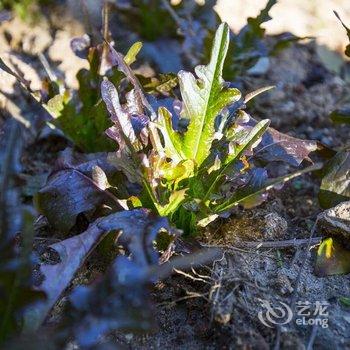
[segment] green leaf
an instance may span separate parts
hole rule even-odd
[[[189,118],[189,125],[184,137],[182,148],[187,158],[195,160],[198,166],[206,159],[209,154],[215,132],[215,120],[224,108],[240,99],[241,95],[238,89],[232,88],[225,88],[222,76],[222,71],[228,48],[229,42],[229,29],[226,23],[222,23],[218,29],[215,36],[210,63],[206,66],[197,66],[195,70],[197,76],[199,80],[196,79],[192,73],[183,71],[179,72],[179,83],[184,106],[183,117]]]
[[[158,110],[157,128],[162,132],[165,146],[164,149],[166,156],[176,161],[180,161],[180,160],[185,158],[182,152],[182,141],[180,135],[173,128],[172,124],[172,120],[170,112],[166,108],[162,107]]]
[[[350,196],[350,151],[341,151],[336,154],[326,165],[323,171],[324,175],[321,183],[319,195],[318,196],[320,204],[322,208],[328,208],[333,207],[343,201],[349,200]]]
[[[257,142],[268,128],[270,121],[266,119],[261,121],[253,127],[251,131],[243,136],[241,139],[236,140],[233,142],[234,137],[239,133],[235,132],[232,133],[232,130],[228,130],[226,134],[228,138],[228,141],[231,141],[230,150],[228,154],[222,163],[223,165],[219,170],[215,172],[211,175],[212,181],[210,181],[211,185],[209,186],[205,196],[204,197],[204,201],[209,198],[212,193],[215,192],[217,185],[220,181],[222,177],[232,165],[236,161],[244,154],[244,152],[252,148]]]
[[[130,48],[127,53],[124,57],[124,62],[125,60],[126,64],[130,65],[135,62],[138,54],[142,48],[142,42],[135,42]]]
[[[242,139],[238,140],[232,144],[230,152],[225,160],[225,164],[228,165],[243,155],[245,151],[251,149],[257,142],[262,136],[268,128],[271,120],[265,119],[256,124],[249,133],[245,135]]]
[[[345,124],[350,124],[350,109],[348,106],[347,108],[343,108],[335,110],[330,114],[330,119],[335,123],[340,124],[344,123]]]
[[[178,84],[178,77],[176,74],[172,73],[169,73],[165,74],[160,74],[156,77],[151,77],[151,78],[140,76],[139,75],[139,79],[141,82],[143,87],[147,93],[154,94],[159,93],[157,94],[169,95],[172,91]]]
[[[340,296],[339,301],[342,305],[346,307],[350,307],[350,298],[348,297],[341,297]]]
[[[226,211],[239,204],[250,200],[258,195],[263,193],[273,188],[277,185],[279,185],[289,181],[294,178],[306,173],[321,169],[320,168],[320,164],[316,164],[306,168],[287,175],[276,178],[263,183],[259,186],[253,186],[243,187],[242,189],[238,189],[232,197],[221,204],[217,205],[213,207],[213,213],[221,213]]]
[[[186,194],[187,189],[183,189],[183,190],[176,191],[171,193],[168,204],[161,206],[158,205],[157,207],[159,215],[163,216],[167,216],[175,212],[182,202],[184,201]]]
[[[339,15],[335,10],[334,13],[341,23],[345,29],[346,30],[349,41],[350,41],[350,28],[347,26],[345,24],[341,19]],[[345,55],[349,57],[350,57],[350,44],[348,44],[345,51]]]
[[[315,268],[315,274],[320,277],[323,277],[331,275],[345,274],[350,273],[350,251],[346,249],[339,243],[332,238],[326,238],[320,245],[318,249],[317,254]]]
[[[269,0],[263,10],[261,10],[258,16],[254,18],[251,17],[247,19],[248,24],[247,25],[247,30],[245,33],[245,41],[250,44],[251,44],[255,37],[256,38],[263,38],[265,31],[265,29],[261,27],[262,24],[272,19],[269,15],[269,12],[273,6],[277,3],[277,0]]]

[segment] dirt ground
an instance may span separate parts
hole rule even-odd
[[[313,271],[315,249],[308,249],[307,242],[320,209],[317,202],[319,179],[306,175],[289,182],[282,190],[272,192],[267,202],[258,208],[249,210],[237,209],[229,219],[220,219],[206,229],[199,240],[203,246],[222,246],[222,256],[212,264],[186,273],[178,271],[170,278],[157,284],[152,291],[159,327],[153,334],[141,335],[117,332],[109,337],[115,343],[130,349],[300,349],[350,349],[350,308],[341,304],[340,297],[350,297],[350,275],[317,278]],[[328,113],[346,102],[350,95],[349,86],[344,77],[331,70],[324,63],[324,58],[319,52],[319,45],[324,44],[339,51],[346,44],[346,34],[329,9],[336,9],[343,14],[344,20],[350,23],[350,3],[342,0],[320,1],[282,0],[273,11],[272,16],[278,18],[267,25],[268,34],[287,30],[301,36],[317,36],[321,40],[293,46],[270,60],[268,71],[257,77],[248,77],[244,84],[244,93],[268,85],[276,85],[275,89],[257,98],[253,104],[248,105],[247,111],[259,119],[270,118],[274,127],[298,137],[318,140],[330,147],[337,148],[349,141],[349,129],[336,127],[328,119]],[[45,21],[29,34],[19,34],[19,25],[15,20],[0,29],[1,57],[10,49],[5,32],[12,32],[11,45],[15,45],[18,38],[27,42],[24,58],[25,71],[34,86],[40,79],[30,66],[37,64],[37,53],[50,47],[46,54],[53,61],[60,61],[59,68],[70,79],[73,87],[75,72],[82,67],[83,61],[67,54],[67,39],[82,32],[80,24],[73,21],[56,31],[53,38],[45,34],[48,25]],[[59,135],[43,136],[31,139],[23,158],[23,174],[29,177],[40,174],[45,175],[53,164],[58,151],[67,146]],[[243,15],[251,15],[264,5],[265,0],[230,1],[220,0],[217,11],[236,29],[245,21]],[[328,302],[327,313],[328,327],[295,324],[299,302],[309,302],[313,311],[318,302]],[[259,320],[259,314],[266,311],[263,306],[266,301],[278,306],[285,302],[294,314],[293,320],[286,324],[266,326]],[[302,245],[290,244],[256,248],[259,242],[294,240],[305,240]],[[0,87],[11,94],[13,81],[0,71]],[[321,233],[316,231],[313,236],[317,240]],[[7,101],[1,97],[0,104],[6,105]]]
[[[315,37],[318,43],[325,45],[334,50],[338,50],[342,53],[347,42],[343,31],[333,13],[335,9],[348,24],[350,20],[350,3],[346,0],[328,0],[324,1],[306,0],[279,0],[270,13],[272,20],[264,25],[269,35],[276,34],[283,32],[290,32],[301,37],[310,36]],[[228,23],[235,30],[239,30],[245,23],[248,16],[256,16],[266,3],[266,0],[246,0],[242,1],[228,0],[219,0],[217,4],[217,11],[222,19]]]

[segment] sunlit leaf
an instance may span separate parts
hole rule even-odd
[[[341,244],[332,238],[327,238],[323,240],[318,249],[317,254],[315,268],[315,274],[320,277],[323,277],[332,275],[345,274],[350,273],[350,250],[345,249]]]
[[[209,155],[215,132],[215,122],[216,118],[224,108],[239,100],[241,96],[239,90],[232,88],[226,88],[222,79],[222,71],[229,44],[229,30],[227,24],[222,24],[218,29],[215,36],[210,63],[206,66],[198,66],[195,70],[198,80],[191,73],[183,71],[179,72],[179,83],[184,105],[183,117],[189,119],[189,125],[184,137],[182,149],[187,158],[194,159],[199,166],[206,158]]]

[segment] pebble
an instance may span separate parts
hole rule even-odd
[[[328,235],[340,238],[344,240],[349,241],[350,237],[350,201],[346,201],[339,204],[333,208],[326,210],[320,214],[319,213],[317,224],[318,228],[326,235]]]

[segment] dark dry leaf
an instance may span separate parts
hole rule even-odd
[[[149,275],[146,267],[141,267],[135,262],[130,260],[126,257],[120,256],[115,261],[104,279],[95,286],[89,287],[80,286],[74,290],[70,297],[72,317],[74,324],[72,328],[73,333],[78,344],[84,348],[96,345],[103,335],[115,330],[120,330],[132,332],[148,332],[154,329],[156,325],[155,321],[153,308],[148,290],[149,286]]]
[[[79,344],[84,347],[90,347],[96,344],[105,334],[115,330],[138,332],[148,332],[154,329],[156,325],[155,318],[155,309],[150,299],[149,289],[152,283],[159,278],[164,278],[170,275],[174,269],[186,269],[204,264],[220,256],[220,251],[216,249],[203,249],[195,253],[175,258],[169,262],[160,265],[156,263],[140,264],[134,260],[135,256],[131,253],[131,260],[124,256],[117,257],[104,279],[89,287],[77,287],[70,296],[70,304],[69,314],[73,315],[70,320],[73,324],[72,331]]]
[[[323,178],[321,184],[320,191],[318,196],[320,204],[322,208],[328,208],[333,207],[341,202],[349,200],[350,196],[350,151],[341,151],[336,154],[331,160],[327,162],[323,170]]]
[[[70,159],[72,155],[66,152],[58,161],[58,166],[49,177],[47,183],[37,194],[35,198],[36,205],[40,213],[46,216],[50,224],[61,233],[68,233],[75,224],[78,215],[82,213],[92,214],[104,204],[115,209],[121,209],[117,199],[106,189],[101,186],[101,182],[105,182],[105,171],[109,176],[118,171],[112,168],[108,163],[106,154],[99,154],[95,155],[95,159],[90,159],[93,157],[85,157],[85,162],[75,166],[74,159]],[[98,167],[100,174],[99,178],[97,179],[96,167]],[[95,175],[96,183],[93,178]]]
[[[53,264],[42,265],[40,269],[44,277],[44,281],[39,288],[47,294],[47,300],[37,305],[28,315],[34,328],[38,327],[44,320],[46,316],[53,306],[70,283],[77,271],[84,263],[91,252],[105,235],[112,231],[117,232],[121,231],[120,244],[124,245],[133,258],[133,263],[140,269],[137,274],[141,273],[142,268],[157,262],[158,256],[153,247],[153,243],[160,228],[169,229],[166,218],[153,217],[145,210],[128,211],[119,212],[97,220],[83,233],[50,246],[50,248],[55,250],[59,255],[60,259],[59,263],[52,265]]]
[[[22,134],[20,126],[13,118],[4,123],[3,128],[4,133],[1,141],[0,154],[1,165],[0,180],[0,300],[0,345],[4,341],[19,333],[21,330],[24,310],[35,301],[45,298],[44,293],[33,290],[32,285],[32,268],[31,253],[34,233],[32,227],[33,217],[27,213],[24,209],[20,199],[20,189],[17,185],[16,181],[20,168],[20,161],[22,149]],[[19,246],[18,233],[22,231],[22,244]]]

